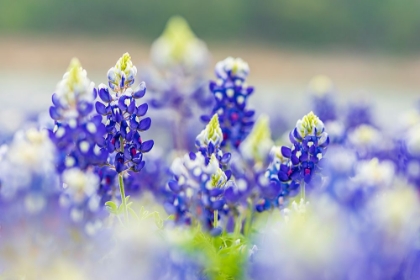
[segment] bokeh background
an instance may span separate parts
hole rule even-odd
[[[50,97],[72,57],[78,57],[88,72],[89,77],[97,84],[106,81],[106,72],[124,52],[129,52],[138,68],[149,65],[150,44],[161,34],[168,19],[175,14],[186,18],[195,34],[206,42],[212,54],[212,64],[228,56],[240,56],[252,67],[249,83],[255,85],[259,98],[253,97],[250,102],[261,111],[278,110],[294,119],[302,113],[294,114],[296,106],[303,106],[308,83],[313,76],[323,74],[331,77],[343,102],[356,99],[372,102],[382,124],[394,123],[396,116],[415,104],[420,90],[420,0],[340,0],[271,0],[263,1],[241,0],[214,0],[208,1],[186,0],[88,0],[63,1],[59,0],[0,0],[0,101],[2,105],[0,119],[10,126],[19,126],[18,120],[8,117],[14,111],[34,112],[46,110],[50,104]],[[209,78],[213,77],[209,67]]]

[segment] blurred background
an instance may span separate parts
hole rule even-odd
[[[59,0],[0,0],[0,100],[3,110],[0,115],[7,115],[10,110],[24,109],[30,111],[46,110],[50,104],[50,97],[66,69],[72,57],[78,57],[91,79],[97,84],[106,81],[106,72],[124,52],[129,52],[138,68],[150,65],[150,45],[162,32],[168,19],[175,14],[186,18],[195,34],[206,42],[212,55],[212,65],[228,56],[241,57],[248,62],[251,68],[249,83],[255,85],[258,95],[269,97],[264,100],[253,97],[255,107],[290,110],[288,100],[293,97],[295,105],[304,98],[308,83],[313,76],[323,74],[331,77],[337,87],[337,93],[345,99],[363,99],[375,102],[375,109],[382,114],[384,123],[392,121],[397,112],[402,112],[416,101],[420,88],[420,0],[340,0],[270,0],[262,1],[240,0],[214,0],[208,1],[186,0],[88,0],[63,1]],[[208,78],[214,77],[210,66]],[[279,102],[269,102],[278,97]]]

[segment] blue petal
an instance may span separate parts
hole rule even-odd
[[[51,106],[49,110],[50,115],[52,119],[56,120],[60,119],[61,116],[60,115],[58,112],[57,108],[53,106]]]
[[[137,110],[136,111],[136,115],[139,116],[143,116],[147,113],[148,109],[148,104],[146,103],[143,104],[138,106]]]
[[[102,88],[100,89],[99,90],[98,94],[100,98],[101,99],[105,102],[108,103],[110,103],[112,99],[111,98],[111,94],[110,96],[109,92],[107,88]]]
[[[102,115],[106,115],[107,113],[106,106],[102,103],[98,101],[98,102],[95,103],[95,107],[98,114]]]
[[[284,157],[289,158],[291,157],[291,149],[285,146],[282,146],[281,148],[281,152]]]
[[[141,98],[145,95],[146,91],[146,86],[145,82],[141,82],[139,86],[139,89],[135,92],[133,93],[133,97],[137,99],[137,98]]]
[[[141,151],[144,153],[148,152],[152,149],[154,145],[154,141],[152,140],[148,140],[144,142],[143,142],[141,146]]]
[[[140,121],[138,128],[138,130],[143,131],[145,131],[149,129],[151,125],[151,119],[148,117]]]

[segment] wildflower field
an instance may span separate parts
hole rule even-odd
[[[153,65],[138,70],[139,61],[125,52],[103,71],[103,80],[92,81],[79,59],[69,57],[69,67],[55,88],[51,88],[51,104],[39,114],[26,116],[20,127],[12,133],[0,132],[0,279],[233,279],[420,279],[420,104],[413,104],[398,116],[394,111],[383,118],[396,120],[391,126],[376,120],[374,109],[369,102],[343,102],[334,94],[338,91],[330,77],[319,75],[309,81],[305,98],[310,104],[309,110],[291,97],[284,101],[301,117],[292,121],[280,110],[254,110],[248,97],[259,99],[267,97],[246,81],[252,73],[245,57],[237,58],[233,52],[212,66],[207,45],[195,35],[182,17],[172,17],[160,37],[153,42],[150,53]],[[212,78],[207,75],[209,67],[214,69]]]

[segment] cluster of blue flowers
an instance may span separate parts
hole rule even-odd
[[[210,89],[214,96],[216,101],[215,105],[210,116],[206,115],[202,116],[202,120],[208,122],[213,114],[218,114],[223,134],[223,146],[228,145],[234,148],[238,148],[250,131],[254,123],[253,118],[255,111],[246,108],[248,97],[253,93],[254,88],[246,85],[246,79],[249,73],[249,69],[248,64],[239,58],[235,59],[231,57],[217,63],[215,70],[217,80],[210,82]]]
[[[91,166],[103,163],[107,160],[108,154],[106,150],[100,147],[104,144],[105,127],[102,123],[102,117],[92,115],[94,101],[97,95],[97,91],[87,77],[86,71],[83,69],[78,61],[75,58],[71,63],[69,70],[64,76],[62,81],[58,84],[56,93],[52,97],[53,106],[50,107],[50,117],[55,120],[55,128],[50,132],[50,136],[57,148],[59,155],[58,159],[57,170],[61,172],[68,168],[77,167],[84,170]]]
[[[273,140],[269,121],[270,111],[255,118],[256,112],[248,108],[254,88],[245,84],[250,69],[243,59],[228,57],[215,65],[216,81],[210,81],[209,92],[204,87],[208,52],[204,43],[196,38],[183,19],[175,16],[165,31],[152,47],[153,68],[140,74],[150,85],[147,97],[145,81],[136,84],[138,74],[129,54],[125,53],[107,73],[107,83],[95,87],[75,58],[53,94],[49,113],[52,124],[29,122],[0,146],[0,238],[0,277],[32,277],[38,279],[90,279],[123,277],[131,279],[418,279],[420,275],[420,198],[420,111],[414,109],[396,131],[388,131],[374,122],[372,108],[365,103],[353,104],[342,110],[336,103],[336,89],[329,78],[320,75],[310,82],[308,91],[311,110],[294,124],[287,124],[291,129],[281,138]],[[149,109],[172,109],[171,115],[149,113]],[[274,122],[273,135],[281,135],[282,131]],[[200,133],[200,120],[207,123]],[[145,140],[149,133],[154,140]]]
[[[106,117],[106,137],[103,145],[110,154],[115,154],[114,158],[111,162],[118,173],[128,170],[136,172],[140,171],[144,166],[143,154],[149,152],[152,148],[154,144],[153,140],[142,141],[140,133],[148,130],[151,125],[151,119],[148,117],[144,117],[148,110],[148,104],[144,103],[137,106],[136,101],[143,97],[146,92],[146,86],[144,82],[139,85],[139,89],[135,91],[130,87],[134,82],[134,78],[137,73],[136,67],[132,65],[131,58],[127,52],[118,61],[115,67],[111,68],[108,72],[108,83],[110,88],[115,93],[110,93],[109,89],[103,84],[98,87],[98,95],[103,102],[95,102],[95,107],[98,114]]]

